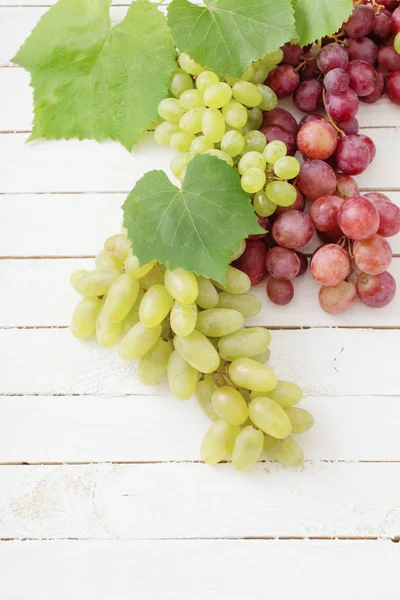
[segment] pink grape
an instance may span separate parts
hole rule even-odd
[[[308,269],[308,260],[306,256],[301,252],[299,251],[295,251],[297,256],[299,257],[301,264],[299,272],[297,276],[298,277],[304,274]]]
[[[345,92],[349,88],[350,82],[350,77],[347,72],[343,69],[339,68],[335,68],[327,73],[324,79],[324,85],[328,93],[339,94]]]
[[[400,6],[393,12],[392,17],[392,24],[393,34],[396,35],[400,30]]]
[[[358,268],[369,275],[378,275],[386,271],[391,263],[393,255],[391,247],[385,238],[379,235],[375,235],[369,239],[361,241],[354,242],[353,247],[353,258]]]
[[[266,256],[266,268],[271,276],[276,279],[293,279],[298,275],[301,267],[301,263],[300,259],[294,251],[286,248],[277,246],[271,249]]]
[[[398,0],[379,0],[379,4],[384,6],[388,11],[394,11],[398,5],[399,4]]]
[[[268,125],[266,126],[262,126],[260,130],[265,136],[268,144],[269,143],[276,140],[282,141],[285,145],[287,149],[287,155],[294,156],[297,150],[296,141],[295,136],[288,131],[277,125]]]
[[[386,88],[388,96],[393,103],[400,105],[400,70],[391,73],[387,76],[386,81]]]
[[[389,304],[393,299],[396,293],[396,283],[393,277],[389,272],[385,271],[385,272],[375,276],[362,273],[358,277],[356,286],[357,288],[357,294],[360,300],[369,307],[374,308],[381,308]]]
[[[326,312],[332,315],[336,315],[344,313],[349,308],[356,298],[356,285],[351,281],[343,281],[336,286],[322,286],[319,292],[319,302],[322,309]]]
[[[359,38],[368,35],[373,29],[375,22],[375,15],[369,6],[357,5],[354,8],[353,14],[343,26],[343,29],[350,38]]]
[[[375,16],[375,24],[372,33],[377,40],[383,41],[389,38],[392,34],[392,30],[391,13],[387,10],[383,10]]]
[[[300,120],[299,124],[299,128],[303,126],[303,125],[313,121],[325,121],[325,118],[320,114],[317,113],[313,114],[306,115]]]
[[[347,50],[350,61],[365,61],[373,65],[376,63],[378,55],[378,48],[376,44],[370,39],[366,37],[362,37],[360,38],[350,39],[349,44]]]
[[[321,73],[321,72],[318,68],[315,60],[311,60],[306,64],[304,68],[302,68],[299,72],[300,77],[302,81],[312,80],[317,78]]]
[[[379,55],[378,59],[379,63],[379,67],[384,71],[396,71],[400,69],[400,55],[396,51],[393,46],[383,46],[379,51]]]
[[[347,278],[351,271],[351,262],[348,254],[341,246],[334,244],[328,244],[318,249],[312,258],[310,266],[313,278],[319,283],[326,286],[336,286]]]
[[[376,155],[376,147],[373,141],[370,137],[363,134],[358,134],[355,136],[360,139],[367,145],[370,152],[371,159],[371,163],[374,159]]]
[[[313,80],[301,82],[295,92],[293,97],[294,103],[298,109],[304,112],[314,112],[322,106],[322,85],[319,81]]]
[[[261,282],[267,275],[265,263],[267,252],[265,244],[260,240],[247,240],[246,245],[246,249],[242,256],[232,263],[234,267],[242,271],[247,274],[251,281],[252,285],[255,285]]]
[[[265,111],[263,117],[263,122],[262,126],[275,125],[279,126],[290,133],[294,136],[296,136],[299,128],[296,119],[286,110],[278,107],[270,111]]]
[[[371,237],[376,234],[379,228],[379,214],[377,209],[373,203],[368,199],[362,196],[353,196],[344,201],[338,213],[338,220],[339,226],[344,234],[353,240],[363,240]]]
[[[349,59],[346,51],[340,44],[336,43],[331,43],[323,47],[317,58],[317,65],[321,72],[325,74],[333,69],[338,68],[346,69]]]
[[[268,76],[266,83],[275,93],[279,99],[291,96],[298,86],[300,82],[300,76],[291,65],[282,64],[273,70]]]
[[[296,44],[292,44],[288,42],[282,46],[282,50],[284,55],[282,63],[290,65],[295,67],[301,62],[301,58],[304,53],[303,49],[300,45]]]
[[[336,154],[337,165],[342,172],[349,175],[358,175],[367,169],[371,161],[371,155],[368,145],[361,139],[354,135],[350,136],[344,137],[338,143]]]
[[[380,219],[380,225],[377,233],[385,237],[390,237],[395,235],[400,232],[400,208],[396,205],[385,195],[381,193],[369,193],[364,195],[375,205],[378,211]]]
[[[342,237],[343,239],[343,233],[339,227],[335,228],[335,229],[324,232],[317,230],[317,233],[320,239],[326,244],[333,243],[333,244],[337,244]]]
[[[382,96],[384,92],[385,86],[385,78],[383,72],[378,72],[377,78],[375,84],[374,91],[370,94],[368,96],[364,96],[360,98],[362,102],[370,104],[377,102]]]
[[[279,216],[275,222],[272,229],[272,234],[276,242],[281,246],[291,249],[300,248],[306,245],[311,239],[315,230],[313,223],[310,216],[300,211],[288,211]]]
[[[265,229],[265,233],[249,235],[248,238],[250,240],[256,240],[264,238],[270,228],[269,221],[268,217],[262,217],[258,216],[258,223],[261,227]]]
[[[336,191],[338,195],[344,198],[350,197],[359,195],[359,187],[357,183],[354,178],[349,175],[346,175],[342,173],[336,173],[337,187]]]
[[[330,157],[335,151],[338,144],[338,138],[337,133],[331,124],[324,121],[311,121],[300,128],[297,138],[297,145],[300,152],[308,159],[317,159],[324,160]]]
[[[346,71],[350,78],[350,86],[359,97],[366,96],[372,93],[374,90],[377,77],[377,72],[371,64],[365,61],[358,61],[360,60],[350,62]]]
[[[281,306],[286,305],[290,303],[294,296],[294,288],[292,282],[288,280],[282,280],[271,278],[268,280],[266,288],[267,294],[270,300],[274,303]]]
[[[310,215],[316,227],[319,231],[328,232],[339,227],[338,222],[338,213],[344,201],[343,198],[333,195],[329,195],[318,198],[311,206]]]
[[[359,129],[359,124],[358,119],[354,118],[348,121],[339,121],[336,123],[339,128],[347,135],[354,135],[358,133]]]
[[[308,160],[300,167],[300,172],[297,178],[296,183],[302,193],[312,201],[322,196],[332,194],[335,192],[336,186],[336,178],[334,170],[325,162],[320,160]]]
[[[278,216],[283,213],[291,210],[295,210],[304,211],[305,207],[305,200],[304,196],[300,190],[295,186],[294,186],[297,194],[295,202],[290,206],[286,207],[278,206],[273,214],[273,217]]]
[[[359,106],[359,100],[357,94],[350,88],[340,94],[335,94],[327,93],[326,98],[327,111],[332,118],[336,121],[348,121],[356,116]]]

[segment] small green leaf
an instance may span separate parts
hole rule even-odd
[[[44,136],[50,138],[88,138],[100,141],[109,138],[120,141],[129,151],[140,136],[157,116],[157,106],[160,100],[167,96],[171,72],[176,67],[175,58],[176,54],[165,18],[154,5],[146,0],[138,0],[131,5],[124,20],[112,29],[109,12],[111,0],[59,0],[42,18],[13,60],[31,73],[31,84],[34,89],[35,119],[32,139]]]
[[[296,26],[300,45],[303,46],[313,42],[327,35],[331,35],[338,31],[343,23],[347,20],[353,11],[354,5],[352,0],[292,0],[292,2],[295,13]]]
[[[127,228],[133,251],[141,265],[155,259],[170,268],[180,267],[206,277],[224,282],[228,265],[234,249],[238,247],[241,240],[252,234],[262,233],[264,230],[259,226],[248,195],[242,190],[239,175],[234,169],[216,157],[198,155],[188,164],[183,186],[180,190],[171,183],[163,171],[151,171],[139,180],[123,205],[124,215],[124,223]]]
[[[240,77],[252,62],[261,58],[290,40],[295,34],[293,10],[289,0],[206,0],[207,6],[197,6],[186,0],[173,0],[168,9],[168,21],[175,43],[180,51],[185,52],[202,65],[224,75]]]

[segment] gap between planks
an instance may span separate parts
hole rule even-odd
[[[218,538],[208,537],[178,537],[159,538],[155,537],[135,538],[131,541],[152,541],[167,542],[172,541],[176,542],[197,541],[201,542],[206,541],[224,540],[229,541],[263,541],[261,540],[270,541],[346,541],[350,542],[371,541],[389,541],[396,543],[400,543],[400,536],[389,537],[373,536],[303,536],[247,536],[243,537],[233,536],[223,536]],[[45,537],[47,538],[35,537],[14,538],[12,537],[0,537],[0,542],[11,542],[50,541],[55,541],[59,542],[60,538]],[[82,538],[72,537],[65,537],[61,541],[82,541]],[[96,542],[105,541],[110,541],[109,538],[96,538]],[[124,541],[129,541],[129,539],[124,539]]]

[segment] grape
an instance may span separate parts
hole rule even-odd
[[[304,118],[303,116],[299,123],[299,128],[303,126],[305,124],[314,121],[325,121],[325,118],[321,115],[316,113],[314,114],[305,115]]]
[[[269,199],[278,206],[282,206],[286,207],[291,206],[296,202],[297,197],[297,193],[296,189],[292,184],[282,181],[272,181],[266,185],[266,193]]]
[[[399,33],[400,29],[400,6],[393,12],[392,17],[392,22],[393,34],[396,35]]]
[[[226,422],[232,425],[242,425],[248,418],[249,412],[246,402],[241,394],[233,388],[228,386],[222,386],[215,391],[212,397],[212,407],[218,415],[221,418]]]
[[[332,243],[336,244],[344,237],[342,232],[339,227],[335,228],[335,229],[324,232],[317,230],[317,235],[325,244]]]
[[[264,364],[268,363],[271,353],[269,349],[268,349],[263,352],[252,357],[252,359]]]
[[[348,88],[350,84],[350,77],[344,69],[340,68],[335,68],[327,73],[324,79],[324,85],[328,93],[339,94],[345,92]]]
[[[119,271],[122,271],[124,267],[123,261],[109,252],[105,250],[101,250],[95,257],[95,264],[96,268],[101,269],[106,268],[106,269],[110,268],[115,269]],[[85,274],[86,271],[81,274]]]
[[[246,250],[240,258],[234,262],[234,267],[246,274],[249,278],[253,286],[259,283],[266,277],[267,273],[265,265],[265,261],[267,250],[263,242],[259,240],[248,240],[246,246]]]
[[[291,65],[295,67],[299,64],[304,51],[302,47],[298,44],[292,44],[288,42],[282,46],[282,50],[284,55],[282,63]]]
[[[277,383],[277,379],[273,370],[250,358],[243,358],[232,361],[229,367],[229,376],[236,385],[243,388],[260,392],[268,392],[273,389],[274,389]]]
[[[263,133],[259,131],[249,131],[244,137],[244,142],[243,154],[254,152],[263,153],[266,146],[266,141],[265,137]]]
[[[377,77],[377,72],[371,64],[365,61],[350,61],[346,71],[350,78],[350,86],[359,97],[371,94],[374,90]]]
[[[304,458],[302,450],[295,439],[289,436],[281,440],[276,439],[270,436],[264,436],[264,451],[270,459],[280,463],[281,464],[288,467],[299,467],[303,462]]]
[[[114,280],[105,299],[104,310],[105,315],[109,318],[111,322],[118,323],[123,321],[135,303],[137,299],[139,291],[139,284],[137,280],[133,280],[128,274],[122,274]]]
[[[271,333],[266,329],[261,327],[245,328],[225,336],[221,337],[218,343],[218,346],[221,356],[224,360],[231,361],[241,358],[251,358],[263,352],[269,347],[271,340]]]
[[[296,192],[296,199],[294,203],[289,206],[277,206],[275,211],[275,215],[278,216],[283,213],[291,210],[295,210],[304,211],[305,205],[305,199],[303,195],[300,191],[296,186],[292,186],[295,188]]]
[[[337,148],[336,157],[338,166],[343,173],[350,175],[356,175],[362,173],[367,168],[371,161],[371,154],[368,145],[360,137],[353,135],[340,139]]]
[[[314,419],[312,415],[306,410],[296,407],[291,407],[285,411],[290,420],[292,427],[292,434],[299,434],[304,433],[311,429],[314,424]]]
[[[192,156],[200,154],[204,154],[206,151],[214,149],[214,145],[209,139],[204,136],[199,136],[194,138],[191,144],[190,149],[190,153]],[[220,146],[222,146],[223,139]],[[226,150],[223,148],[224,152]]]
[[[367,239],[374,235],[379,230],[379,215],[378,211],[372,202],[366,198],[361,196],[353,196],[344,201],[339,211],[338,216],[339,226],[343,233],[354,240],[362,240]]]
[[[137,257],[133,255],[131,251],[125,261],[125,270],[127,274],[130,278],[134,279],[138,279],[144,276],[150,272],[154,267],[156,263],[153,261],[147,263],[141,266]]]
[[[296,119],[286,110],[278,107],[268,112],[264,112],[263,121],[263,127],[270,125],[277,125],[283,129],[290,133],[294,136],[296,136],[299,128]]]
[[[377,102],[382,96],[384,92],[385,86],[385,78],[382,72],[378,72],[377,78],[375,84],[374,91],[367,96],[361,97],[361,101],[365,103],[369,103],[369,104]]]
[[[183,154],[179,154],[171,161],[170,165],[170,169],[173,175],[178,179],[183,180],[186,172],[186,168],[193,156],[189,153],[185,153]]]
[[[139,310],[139,315],[141,323],[146,327],[153,328],[160,324],[168,316],[173,304],[173,297],[169,294],[165,285],[155,285],[148,289],[142,299]]]
[[[284,409],[289,408],[297,404],[301,401],[303,394],[301,389],[298,385],[288,381],[279,380],[276,386],[272,391],[268,392],[268,397],[275,401],[277,403]]]
[[[238,169],[241,175],[244,175],[246,171],[255,168],[262,170],[266,169],[266,161],[265,157],[262,152],[252,151],[248,152],[242,156],[238,164]]]
[[[103,304],[102,300],[96,297],[86,297],[88,298],[83,298],[77,306],[73,314],[71,324],[71,332],[76,338],[84,340],[92,336],[96,329],[96,324],[99,312]]]
[[[225,122],[223,117],[220,111],[213,109],[209,108],[204,111],[201,121],[202,129],[204,135],[214,143],[217,143],[221,141],[225,133]]]
[[[208,150],[204,153],[207,155],[214,156],[221,160],[225,161],[228,165],[233,166],[233,161],[229,154],[217,149],[211,149],[213,150]]]
[[[378,56],[378,48],[376,44],[370,39],[366,37],[359,37],[361,38],[350,39],[349,44],[347,50],[350,61],[365,61],[373,65],[376,63]]]
[[[213,375],[207,374],[209,375],[204,375],[204,379],[198,382],[196,389],[196,397],[199,404],[203,411],[211,421],[218,421],[219,418],[213,407],[211,402],[213,393],[215,392],[216,388]]]
[[[373,161],[376,155],[376,147],[372,139],[368,136],[361,134],[357,134],[357,136],[355,136],[363,141],[364,141],[368,148],[370,152],[371,159],[371,163]]]
[[[313,278],[319,283],[326,286],[335,286],[342,282],[349,276],[351,269],[350,259],[348,253],[340,246],[333,244],[329,244],[319,248],[315,253],[312,258],[310,266]]]
[[[296,251],[296,255],[299,257],[300,263],[301,263],[299,272],[297,276],[298,277],[302,275],[307,271],[308,267],[308,260],[306,256],[302,253],[298,251]]]
[[[136,366],[136,373],[141,383],[151,386],[156,384],[163,376],[166,373],[169,360],[172,353],[172,346],[171,342],[159,339],[149,352],[140,358]]]
[[[202,119],[206,111],[207,110],[201,107],[199,108],[193,108],[189,110],[181,117],[179,124],[181,130],[187,133],[194,135],[202,131]]]
[[[250,130],[257,130],[261,127],[263,119],[263,112],[260,107],[255,107],[251,109],[246,109],[246,110],[248,117],[247,122],[245,126],[250,128]]]
[[[336,173],[337,185],[337,194],[343,198],[352,196],[359,195],[359,188],[357,182],[350,175],[346,175],[341,173]]]
[[[246,108],[241,104],[235,100],[232,100],[224,106],[222,110],[222,114],[227,124],[234,129],[238,129],[245,126],[246,122],[247,124],[248,114]]]
[[[259,108],[263,111],[270,111],[276,108],[278,103],[278,99],[274,91],[269,87],[260,82],[257,86],[262,95],[262,100],[260,104],[259,103]]]
[[[269,251],[266,258],[266,266],[269,273],[274,279],[293,279],[299,274],[301,263],[300,259],[294,251],[278,246]]]
[[[197,318],[196,329],[201,333],[209,337],[218,337],[230,334],[242,328],[244,324],[244,319],[241,313],[235,310],[219,308],[215,308],[200,312]]]
[[[386,79],[386,89],[389,99],[394,103],[400,105],[400,70],[398,70],[389,74]]]
[[[400,31],[396,36],[394,40],[394,48],[396,52],[396,53],[400,55]]]
[[[178,123],[180,119],[184,113],[184,109],[177,98],[167,98],[162,100],[158,105],[158,113],[160,117],[166,121],[173,123]]]
[[[273,226],[272,233],[275,240],[280,246],[293,249],[305,246],[311,239],[315,230],[310,216],[300,211],[288,211],[278,217]]]
[[[300,82],[300,77],[299,75],[292,66],[284,64],[277,67],[270,73],[266,81],[266,85],[270,87],[275,93],[279,99],[291,96],[298,86]]]
[[[125,318],[123,322],[123,330],[125,334],[135,325],[139,322],[139,310],[141,301],[145,293],[144,289],[140,288],[139,291],[138,297],[134,305],[131,309],[128,314]]]
[[[191,89],[182,93],[179,99],[181,106],[188,111],[195,108],[204,108],[205,105],[203,97],[203,93],[198,90]]]
[[[341,129],[347,136],[358,134],[359,128],[359,124],[358,119],[354,118],[348,121],[339,121],[336,123],[340,130]]]
[[[276,211],[277,205],[271,201],[268,197],[263,191],[259,191],[254,195],[253,202],[253,206],[255,211],[259,216],[263,217],[267,217],[271,215]]]
[[[324,232],[332,230],[338,227],[338,213],[340,208],[343,203],[343,199],[334,195],[329,195],[327,196],[323,196],[315,201],[311,206],[310,215],[317,229]]]
[[[318,68],[315,60],[311,60],[300,70],[299,74],[302,81],[313,80],[317,78],[320,78],[321,74],[321,72]]]
[[[184,337],[180,336],[176,336],[174,340],[175,348],[183,358],[185,360],[195,369],[203,373],[211,373],[217,370],[220,363],[219,355],[211,343],[203,334],[196,330],[189,335]]]
[[[199,376],[198,371],[186,362],[177,351],[173,351],[170,356],[168,361],[167,368],[168,383],[173,394],[175,396],[180,400],[187,400],[195,393]]]
[[[215,307],[218,303],[219,298],[218,293],[214,286],[210,280],[204,277],[200,276],[196,276],[198,287],[198,295],[196,299],[196,304],[204,309],[210,309]]]
[[[348,88],[345,92],[338,94],[327,93],[326,98],[326,104],[329,115],[336,121],[348,121],[355,117],[358,111],[359,105],[359,100],[357,94],[352,89]]]
[[[218,288],[233,294],[244,294],[250,289],[251,285],[251,281],[249,277],[243,272],[229,265],[227,272],[225,285],[219,282],[215,282],[215,284]]]
[[[81,270],[76,270],[71,274],[70,279],[70,283],[74,290],[76,291],[76,284],[79,279],[84,275],[85,275],[90,272],[89,271],[84,269],[79,269]]]
[[[330,43],[322,48],[317,58],[317,65],[321,72],[325,74],[332,70],[336,68],[346,69],[349,61],[348,56],[346,51],[340,44],[336,43]]]
[[[375,235],[368,240],[356,241],[353,245],[353,257],[356,264],[360,270],[369,275],[378,275],[387,270],[392,260],[392,250],[385,238],[379,235]]]
[[[262,84],[266,78],[269,72],[269,68],[262,60],[258,60],[260,61],[256,61],[253,65],[254,69],[254,74],[251,76],[250,81],[255,84]]]
[[[241,81],[236,82],[233,86],[232,91],[233,96],[236,100],[242,104],[250,107],[254,107],[260,105],[263,100],[263,96],[259,88],[254,84],[247,81]]]
[[[196,85],[197,89],[201,92],[205,92],[206,89],[219,82],[219,78],[217,74],[211,71],[203,71],[196,77]]]
[[[232,456],[232,465],[238,470],[243,471],[248,469],[258,461],[263,451],[264,437],[263,433],[259,430],[251,426],[248,426],[243,428],[236,438],[235,441]]]
[[[177,69],[173,74],[170,86],[171,91],[173,95],[178,99],[184,91],[188,90],[193,88],[193,81],[191,76],[186,72],[181,69]]]
[[[242,256],[246,249],[246,240],[241,240],[239,247],[236,249],[235,250],[231,256],[230,261],[231,263],[236,260]]]
[[[177,267],[176,269],[172,270],[167,269],[165,273],[165,286],[171,297],[183,304],[192,304],[196,300],[198,293],[198,284],[194,274]]]
[[[318,108],[322,106],[322,85],[319,81],[313,80],[301,82],[294,94],[294,103],[298,109],[304,112],[315,112]]]
[[[400,208],[391,202],[389,198],[383,194],[379,193],[369,193],[364,196],[372,201],[378,211],[380,219],[380,225],[377,233],[385,237],[390,237],[395,235],[400,232]]]
[[[190,335],[195,328],[197,319],[197,308],[196,304],[181,304],[179,301],[175,301],[171,310],[170,321],[171,327],[175,334],[183,336]]]
[[[383,46],[379,51],[379,55],[378,60],[380,69],[384,71],[396,71],[400,69],[400,55],[396,51],[393,46]]]
[[[274,172],[277,177],[288,180],[293,179],[299,174],[300,170],[300,165],[298,161],[294,157],[286,156],[279,159],[274,165]]]
[[[232,451],[236,436],[237,436],[241,428],[229,424],[222,420],[218,420],[209,427],[201,443],[200,454],[201,458],[205,463],[212,464],[216,464],[222,461]]]
[[[241,312],[244,318],[248,318],[256,316],[261,310],[261,302],[257,297],[251,294],[232,294],[228,292],[221,292],[218,297],[218,308],[229,308]]]
[[[335,151],[338,144],[338,140],[337,133],[331,124],[323,121],[311,121],[300,128],[297,138],[297,143],[299,150],[306,158],[324,160],[330,157]]]
[[[275,279],[271,277],[267,283],[266,291],[269,298],[272,302],[278,305],[284,306],[290,303],[294,296],[294,289],[293,285],[290,280]]]
[[[246,138],[240,132],[235,130],[231,130],[226,133],[225,134],[221,141],[221,150],[228,154],[229,156],[234,157],[240,155],[243,151],[245,147],[245,142]]]
[[[114,281],[120,274],[116,269],[107,268],[109,269],[95,269],[90,271],[78,278],[78,279],[75,283],[74,288],[81,296],[102,296],[106,294]]]
[[[252,422],[261,430],[275,438],[282,439],[290,435],[292,428],[290,420],[284,410],[275,402],[269,398],[259,396],[261,397],[254,398],[249,404],[249,415]]]
[[[253,194],[261,190],[264,186],[266,182],[266,176],[264,170],[257,168],[249,168],[243,175],[241,181],[241,185],[244,191],[249,194]]]
[[[104,245],[104,249],[106,250],[114,256],[118,257],[120,260],[125,261],[128,255],[131,250],[131,244],[124,234],[116,234],[106,239]]]
[[[219,82],[214,84],[207,88],[204,92],[204,103],[209,107],[213,109],[221,108],[227,104],[231,99],[232,97],[232,89],[227,83]]]
[[[263,125],[261,129],[262,132],[265,136],[268,144],[275,141],[279,141],[283,143],[287,150],[287,154],[294,156],[296,152],[296,142],[295,138],[292,134],[281,127],[277,125],[271,125],[265,126]]]
[[[180,53],[178,58],[178,62],[180,66],[185,72],[189,73],[194,76],[198,76],[204,69],[197,63],[193,60],[185,53]]]
[[[140,322],[137,322],[126,334],[121,341],[118,351],[120,358],[124,360],[135,360],[149,352],[159,339],[162,331],[162,328],[160,324],[154,327],[147,327]]]
[[[398,5],[398,0],[380,0],[379,4],[384,6],[388,11],[394,11]]]
[[[111,321],[104,311],[104,307],[102,307],[98,315],[96,323],[96,335],[97,343],[101,346],[107,348],[111,347],[117,344],[119,340],[122,330],[122,322],[115,323]]]
[[[265,158],[267,162],[274,165],[279,159],[285,157],[287,153],[287,149],[285,145],[282,141],[277,140],[269,143],[265,148],[263,152]]]
[[[269,223],[269,219],[266,217],[258,217],[257,222],[258,220],[258,224],[264,231],[264,233],[256,234],[251,234],[248,236],[248,240],[259,240],[264,238],[267,234],[269,230],[270,225]]]
[[[383,9],[380,13],[375,15],[375,22],[374,27],[372,31],[373,36],[379,41],[383,41],[388,39],[392,34],[391,12]]]
[[[302,193],[312,201],[322,196],[332,194],[336,191],[336,178],[335,173],[329,165],[323,161],[319,160],[309,160],[302,165],[296,183]]]
[[[361,301],[369,307],[374,308],[381,308],[389,304],[394,298],[396,291],[396,283],[392,275],[388,271],[374,276],[361,273],[357,280],[357,294]]]
[[[171,136],[170,142],[170,146],[174,149],[180,152],[187,152],[190,150],[191,144],[194,139],[193,135],[183,132],[177,132]]]
[[[368,35],[373,29],[375,22],[375,17],[374,13],[369,6],[357,5],[354,8],[353,13],[348,20],[343,26],[343,28],[349,38],[359,38]]]
[[[343,281],[336,286],[322,286],[319,292],[319,302],[323,310],[329,314],[336,315],[343,313],[347,310],[356,298],[356,285],[351,281]]]

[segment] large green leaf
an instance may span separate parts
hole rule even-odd
[[[124,223],[127,228],[134,254],[137,255],[141,264],[154,260],[161,262],[170,268],[180,267],[219,281],[225,281],[227,267],[234,249],[238,247],[241,240],[249,235],[263,232],[258,223],[248,195],[241,189],[239,173],[215,156],[197,156],[189,163],[181,190],[172,184],[163,171],[151,171],[141,178],[124,203]]]
[[[35,113],[33,138],[44,136],[50,138],[91,138],[99,141],[108,138],[120,141],[129,151],[142,133],[157,116],[157,106],[160,100],[167,96],[170,74],[175,67],[175,51],[165,18],[156,7],[146,0],[138,0],[131,5],[125,19],[112,29],[109,13],[111,0],[61,0],[46,13],[13,60],[31,73],[34,92]]]
[[[293,12],[290,0],[206,0],[207,6],[197,6],[186,0],[173,0],[168,9],[168,21],[175,43],[180,51],[185,52],[202,65],[224,75],[240,77],[250,63],[277,49],[295,35]]]
[[[354,5],[352,0],[292,0],[293,7],[295,12],[296,27],[298,35],[299,43],[303,46],[313,42],[327,35],[331,35],[339,30],[342,24],[346,21],[353,11]]]

